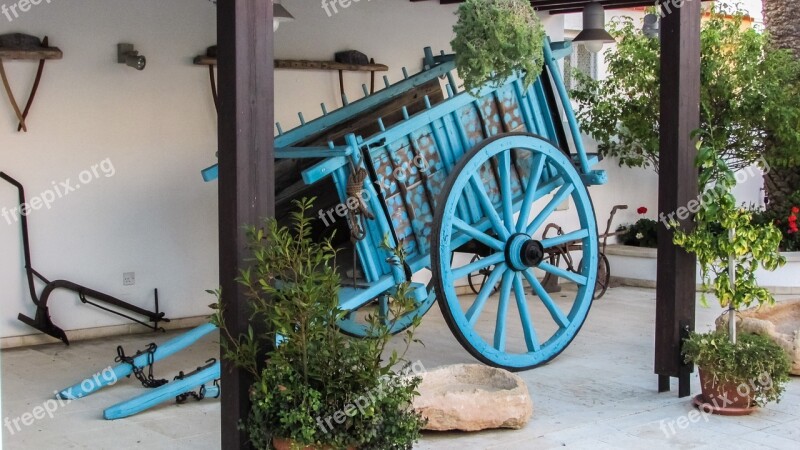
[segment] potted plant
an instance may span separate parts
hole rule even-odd
[[[398,286],[390,304],[388,317],[368,317],[373,338],[361,339],[347,336],[339,332],[336,323],[347,314],[338,308],[340,281],[334,263],[336,252],[329,240],[312,239],[311,220],[306,217],[313,200],[296,201],[299,210],[292,215],[293,228],[280,227],[274,219],[267,220],[263,229],[248,229],[252,267],[242,270],[238,281],[245,286],[252,311],[250,332],[242,336],[231,336],[218,309],[214,319],[224,334],[223,356],[251,374],[254,380],[250,390],[251,410],[249,418],[243,425],[254,448],[331,449],[408,449],[418,439],[423,420],[411,407],[420,379],[399,367],[404,361],[404,352],[393,351],[386,362],[383,357],[391,336],[389,328],[394,320],[413,308],[409,282]],[[405,351],[413,341],[413,333],[418,321],[405,332]],[[395,263],[402,263],[402,250],[396,250]]]
[[[684,341],[683,352],[687,361],[699,366],[702,394],[695,398],[696,404],[712,412],[722,414],[749,414],[755,407],[779,400],[791,366],[782,348],[764,336],[744,334],[737,336],[735,312],[753,304],[773,304],[774,299],[769,291],[757,284],[755,274],[760,265],[771,271],[786,262],[778,250],[782,234],[771,224],[757,224],[752,221],[751,212],[738,206],[731,190],[736,184],[735,177],[721,153],[702,141],[698,145],[697,162],[701,169],[700,184],[704,192],[703,198],[714,199],[701,203],[694,219],[694,230],[684,231],[673,221],[675,244],[696,255],[701,269],[703,288],[701,302],[707,307],[706,290],[711,290],[722,308],[727,308],[727,329],[705,333],[693,333]]]
[[[632,224],[628,225],[622,225],[617,229],[618,235],[618,241],[623,245],[651,248],[657,248],[657,236],[658,222],[652,219],[642,217]],[[639,215],[644,216],[649,210],[643,206],[636,209]]]
[[[467,0],[457,9],[458,21],[453,29],[455,36],[450,45],[455,53],[456,66],[467,90],[474,94],[487,84],[498,85],[510,77],[522,73],[525,90],[534,82],[541,72],[544,65],[543,45],[546,34],[540,21],[529,1],[523,0]]]

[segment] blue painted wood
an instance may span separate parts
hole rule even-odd
[[[348,159],[342,156],[338,157],[327,158],[302,172],[302,177],[305,183],[309,185],[312,185],[326,177],[330,176],[339,169],[349,164]]]
[[[218,177],[218,165],[214,165],[201,171],[203,179],[205,182],[209,182],[217,179]]]
[[[407,264],[412,273],[430,267],[438,280],[446,285],[441,303],[451,309],[451,327],[468,350],[486,363],[513,368],[531,367],[552,358],[570,341],[585,316],[585,285],[593,284],[596,256],[586,250],[587,272],[575,275],[543,263],[538,267],[578,283],[580,288],[571,311],[565,314],[543,290],[530,270],[524,270],[521,250],[530,236],[543,226],[559,204],[571,198],[581,217],[581,229],[566,235],[589,246],[596,245],[596,227],[586,186],[606,182],[605,172],[591,169],[599,159],[587,154],[556,61],[572,52],[571,43],[545,41],[545,64],[563,112],[551,111],[542,76],[526,90],[519,76],[511,77],[499,86],[486,86],[474,94],[458,90],[452,59],[436,57],[426,49],[426,70],[412,77],[404,67],[402,81],[391,86],[384,76],[385,89],[354,102],[330,113],[322,104],[323,116],[307,123],[300,114],[301,126],[276,136],[276,158],[318,158],[301,176],[310,186],[331,175],[341,201],[347,203],[347,184],[353,168],[367,168],[369,175],[363,187],[369,209],[375,214],[375,220],[366,222],[366,238],[355,245],[366,286],[346,287],[340,291],[340,307],[352,312],[377,306],[378,315],[392,287],[405,280],[405,269],[387,262],[391,255],[379,245],[387,235],[392,246],[400,243],[408,254]],[[402,118],[398,123],[376,117],[376,133],[364,136],[346,135],[344,145],[321,148],[293,147],[321,135],[327,130],[355,118],[440,76],[445,78],[446,100],[434,105],[426,96],[424,109],[412,115],[407,107],[401,108]],[[488,280],[500,285],[499,315],[495,319],[494,335],[489,342],[478,341],[471,332],[490,296],[481,292],[466,312],[455,313],[459,300],[452,290],[456,279],[490,265],[495,267]],[[559,335],[546,340],[528,316],[525,282],[537,293],[559,329]],[[452,268],[442,255],[472,241],[482,243],[494,253],[470,265]],[[521,312],[520,322],[528,351],[524,356],[507,352],[507,319],[504,313],[513,309]],[[573,153],[553,146],[564,115],[574,142]],[[362,336],[365,330],[353,312],[340,324],[345,332]],[[434,297],[431,289],[418,289],[419,314],[424,314]],[[435,231],[430,225],[444,210],[448,215],[443,230]],[[521,158],[510,149],[518,143],[528,145],[514,152],[529,152],[531,157]],[[441,233],[449,233],[446,247],[437,247],[434,242],[445,238]],[[568,241],[561,239],[542,242],[550,248]],[[546,205],[533,208],[546,195],[551,196]],[[532,133],[544,139],[510,133],[519,131]],[[491,141],[491,151],[483,147]],[[511,247],[511,256],[503,255]]]
[[[445,75],[455,67],[454,62],[448,62],[424,71],[413,77],[406,79],[379,91],[367,97],[351,103],[347,106],[331,112],[326,116],[321,117],[309,122],[304,126],[285,132],[275,143],[275,148],[281,148],[295,144],[311,136],[316,135],[330,128],[400,96],[432,80]]]
[[[485,363],[514,370],[528,369],[545,363],[562,352],[575,336],[586,318],[592,300],[598,254],[598,237],[591,200],[579,173],[570,158],[548,141],[528,134],[508,133],[483,142],[462,159],[455,168],[444,189],[448,194],[445,203],[436,214],[433,246],[431,258],[439,302],[447,323],[462,345],[474,356]],[[521,258],[521,248],[551,217],[557,205],[562,203],[570,197],[577,210],[580,229],[569,233],[568,238],[583,245],[584,264],[577,273],[568,272],[544,262],[538,263],[537,268],[577,283],[578,288],[570,305],[558,304],[544,291],[533,270]],[[485,242],[493,252],[474,262],[454,267],[451,262],[454,251],[466,238]],[[527,152],[533,160],[524,190],[513,190],[509,181],[511,152]],[[460,279],[478,270],[494,266],[493,270],[480,293],[474,300],[460,296],[455,289]],[[482,335],[476,327],[495,285],[500,282],[492,336]],[[497,161],[501,199],[493,202],[486,190],[486,179],[477,177],[479,170],[491,160]],[[471,223],[456,216],[457,206],[464,195],[477,195],[483,216],[480,221]],[[529,307],[531,302],[541,301],[556,326],[536,329]],[[520,215],[515,220],[509,220],[507,210],[518,211],[547,194],[554,196],[546,206],[530,215]],[[508,347],[508,327],[513,319],[522,327],[526,350]],[[544,166],[551,167],[556,174],[549,181],[545,180]],[[541,243],[550,247],[563,243],[560,238]],[[517,318],[511,314],[510,303],[516,303]],[[538,296],[526,291],[522,281],[527,283]]]
[[[221,390],[220,386],[216,385],[205,386],[201,387],[200,391],[203,398],[219,398],[221,395]]]
[[[338,147],[287,147],[275,150],[275,159],[291,159],[314,158],[348,157],[353,151],[352,147],[342,146]]]
[[[74,400],[87,396],[132,374],[133,370],[132,365],[125,363],[121,363],[98,372],[96,375],[91,376],[72,386],[62,390],[57,394],[57,398],[67,400]],[[215,325],[207,323],[193,329],[158,346],[153,355],[153,362],[162,360],[190,346],[206,335],[218,329]],[[149,355],[143,354],[133,360],[137,368],[147,367],[149,360]]]
[[[544,54],[546,65],[550,70],[550,74],[559,96],[566,116],[580,162],[581,173],[586,174],[590,172],[591,168],[589,164],[578,124],[565,86],[563,82],[557,62],[557,58],[551,50],[548,37],[548,45],[544,45]]]
[[[160,387],[150,390],[143,394],[127,401],[119,403],[108,408],[104,412],[104,418],[107,420],[116,420],[132,416],[165,402],[170,401],[174,401],[175,397],[198,388],[219,378],[220,378],[220,362],[216,362],[214,365],[203,370],[182,380],[176,380]]]
[[[555,42],[550,42],[550,48],[552,53],[552,57],[557,60],[562,59],[571,55],[573,48],[572,41],[559,41]]]

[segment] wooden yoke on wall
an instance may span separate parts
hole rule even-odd
[[[10,34],[0,35],[0,77],[11,105],[19,122],[17,130],[27,132],[27,126],[25,121],[29,113],[43,73],[45,61],[63,58],[62,50],[54,47],[49,47],[48,36],[40,41],[38,37],[17,33]],[[39,63],[34,82],[25,107],[22,111],[14,96],[3,64],[5,60],[17,60],[38,61]]]

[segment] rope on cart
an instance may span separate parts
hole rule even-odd
[[[361,216],[370,220],[374,219],[374,215],[370,212],[363,196],[364,188],[364,182],[368,176],[367,172],[364,168],[360,167],[352,171],[348,181],[346,192],[348,197],[346,203],[348,207],[351,232],[351,237],[356,241],[363,240],[366,236],[366,227],[362,226]],[[355,203],[354,207],[350,206]]]
[[[132,368],[133,374],[141,383],[144,388],[157,388],[168,383],[167,379],[155,379],[153,375],[154,358],[154,354],[157,348],[156,343],[150,343],[146,349],[142,351],[138,351],[134,356],[127,356],[121,345],[117,347],[117,357],[114,362],[129,364]],[[142,367],[137,367],[134,361],[134,359],[144,354],[148,354],[147,360],[148,373],[146,376]]]

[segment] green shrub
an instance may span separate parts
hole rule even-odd
[[[263,229],[252,227],[247,232],[252,261],[251,268],[242,270],[238,281],[245,287],[252,312],[249,332],[242,336],[232,336],[225,325],[222,310],[218,308],[214,320],[223,332],[223,357],[251,373],[255,380],[250,389],[251,413],[244,426],[255,449],[268,449],[274,437],[290,439],[300,446],[315,445],[344,449],[352,446],[361,449],[410,449],[419,438],[423,420],[411,407],[421,379],[403,369],[405,353],[392,352],[387,361],[382,358],[391,337],[389,330],[395,320],[414,308],[409,281],[397,286],[391,299],[388,318],[368,317],[370,340],[343,335],[335,324],[347,314],[339,308],[340,279],[334,264],[336,252],[329,239],[321,240],[312,237],[311,220],[306,217],[313,200],[296,201],[299,210],[292,215],[293,228],[279,227],[274,219],[267,220]],[[419,324],[418,318],[405,334],[406,348],[414,342],[413,331]],[[404,257],[401,249],[387,249],[395,252],[397,263],[402,264]],[[354,409],[360,398],[362,407]]]
[[[617,230],[619,232],[618,239],[621,244],[625,245],[650,248],[657,248],[657,240],[658,222],[652,219],[642,218],[637,221],[633,224],[620,226]]]
[[[736,384],[743,391],[750,392],[752,400],[756,405],[761,406],[773,401],[779,401],[789,379],[788,374],[791,366],[785,351],[767,337],[751,334],[739,334],[736,344],[732,344],[727,333],[718,331],[700,334],[694,332],[683,342],[683,352],[687,361],[695,364],[712,376],[715,382]]]
[[[450,44],[456,54],[456,66],[467,90],[474,94],[487,84],[499,86],[508,78],[520,72],[524,75],[523,83],[527,89],[541,73],[544,63],[543,49],[545,32],[535,12],[527,0],[467,0],[457,10],[458,22],[454,27],[455,37]]]
[[[743,11],[717,4],[710,9],[710,16],[703,20],[701,31],[700,127],[707,139],[712,135],[715,142],[709,144],[719,149],[723,158],[734,171],[748,166],[763,157],[767,151],[770,164],[793,165],[800,163],[800,85],[796,81],[800,75],[800,63],[790,52],[773,48],[768,35],[745,25]],[[659,169],[660,67],[660,40],[647,37],[641,30],[641,24],[628,17],[621,17],[607,25],[618,44],[604,52],[608,76],[602,80],[594,80],[580,72],[576,74],[578,82],[571,95],[578,105],[577,114],[582,130],[597,140],[602,154],[618,158],[620,165]]]

